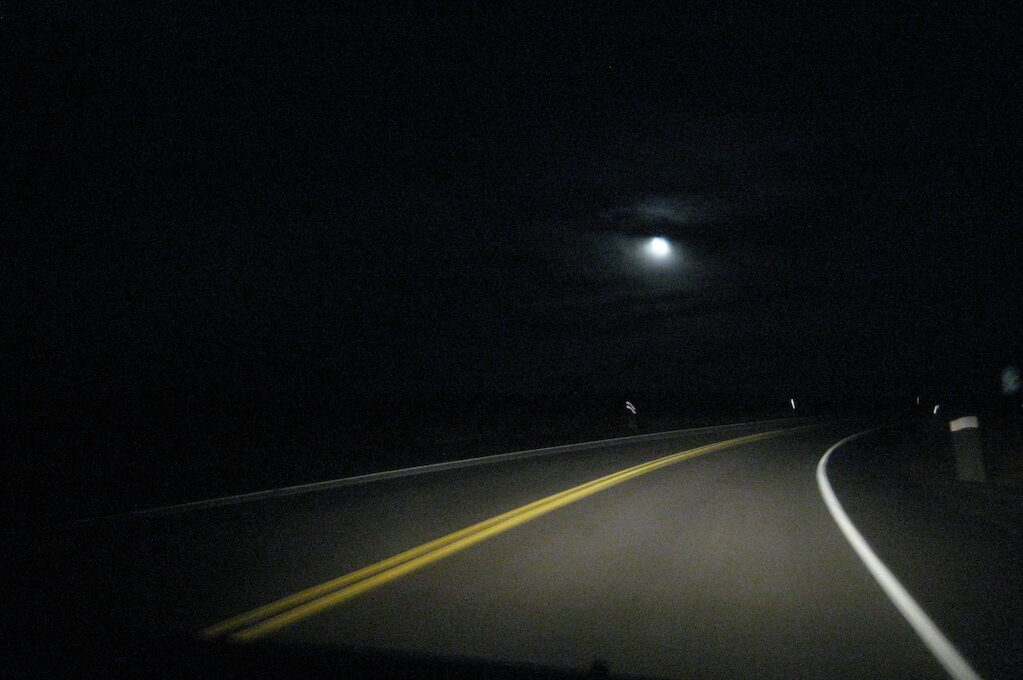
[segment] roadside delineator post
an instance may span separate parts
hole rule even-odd
[[[625,401],[625,407],[629,414],[627,418],[627,425],[630,430],[637,430],[638,428],[637,420],[638,416],[638,408],[630,401]]]
[[[985,482],[986,478],[984,466],[982,446],[979,431],[979,425],[977,416],[966,416],[952,420],[949,424],[954,447],[957,480],[968,482]]]

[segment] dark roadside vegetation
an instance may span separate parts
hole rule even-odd
[[[1023,562],[1023,419],[1017,410],[1007,407],[976,410],[987,478],[985,482],[957,481],[952,437],[949,432],[948,417],[921,410],[900,421],[897,426],[841,447],[829,464],[829,476],[843,506],[873,549],[984,679],[1023,677],[1023,577],[1019,567]]]
[[[13,528],[53,523],[436,462],[642,433],[792,416],[786,397],[767,407],[762,401],[743,403],[724,395],[691,401],[678,394],[627,392],[586,395],[569,387],[561,394],[539,396],[424,393],[390,398],[345,399],[332,397],[324,376],[311,371],[295,380],[297,387],[268,390],[252,378],[248,390],[198,388],[188,391],[172,385],[128,398],[68,399],[65,404],[51,393],[37,400],[26,397],[8,415],[15,442],[0,464],[5,516]],[[626,398],[638,405],[639,417],[631,418],[625,408]],[[812,409],[800,407],[798,415],[813,415]]]

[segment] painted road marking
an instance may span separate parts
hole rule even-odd
[[[633,478],[686,459],[715,451],[807,429],[800,427],[750,435],[722,441],[648,461],[536,501],[462,529],[358,570],[304,590],[213,625],[203,630],[202,635],[209,638],[224,636],[236,641],[250,641],[264,636],[410,573],[531,520]]]
[[[827,463],[832,453],[841,446],[860,437],[876,432],[879,428],[874,428],[847,437],[831,446],[819,461],[816,472],[819,489],[833,518],[849,542],[892,602],[950,676],[956,680],[982,680],[979,676],[875,553],[844,511],[834,492],[826,473]]]

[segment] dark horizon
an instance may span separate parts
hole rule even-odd
[[[875,14],[684,7],[674,16],[521,8],[483,13],[209,11],[200,7],[98,9],[85,6],[40,8],[4,18],[19,68],[14,83],[16,127],[5,139],[16,193],[8,275],[13,279],[5,383],[15,429],[88,428],[111,413],[208,411],[241,422],[311,410],[329,422],[329,404],[512,395],[536,401],[651,394],[690,403],[783,404],[791,397],[818,406],[913,398],[997,399],[1001,369],[1022,362],[1019,204],[1018,50],[1010,24],[994,11]],[[672,243],[674,260],[656,263],[642,255],[646,239],[660,236]]]

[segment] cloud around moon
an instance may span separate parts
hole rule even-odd
[[[654,196],[641,199],[629,204],[612,208],[603,213],[603,217],[626,229],[635,228],[649,230],[659,226],[671,228],[676,228],[699,224],[712,220],[722,210],[713,208],[706,200],[691,198]]]

